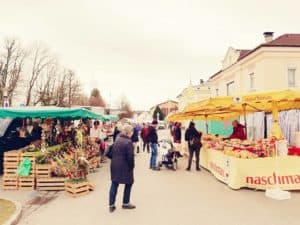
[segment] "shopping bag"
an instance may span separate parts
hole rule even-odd
[[[17,170],[17,174],[20,176],[24,177],[25,176],[29,176],[30,174],[31,169],[32,165],[32,164],[29,158],[27,157],[25,157],[19,166]]]

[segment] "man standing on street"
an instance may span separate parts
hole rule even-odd
[[[202,170],[200,168],[199,162],[200,150],[202,146],[201,141],[201,139],[202,133],[200,133],[196,130],[194,122],[190,122],[189,128],[186,131],[185,135],[185,139],[188,143],[189,153],[189,159],[188,166],[186,170],[189,171],[191,170],[191,166],[194,153],[195,153],[196,161],[196,170],[198,171]]]
[[[157,169],[156,164],[157,157],[158,151],[158,137],[156,129],[157,129],[158,122],[155,120],[153,120],[153,121],[150,127],[149,126],[148,135],[148,141],[150,142],[151,152],[150,165],[150,169],[155,170]]]
[[[112,148],[110,156],[111,160],[111,180],[112,182],[110,190],[109,199],[109,208],[110,212],[114,212],[116,208],[115,205],[116,197],[118,189],[119,184],[125,184],[124,192],[123,197],[123,202],[122,209],[133,209],[137,207],[131,204],[130,203],[130,199],[131,189],[134,182],[134,168],[135,164],[134,159],[134,153],[133,144],[131,140],[133,133],[133,127],[129,125],[125,125],[122,130],[121,134],[117,138]]]

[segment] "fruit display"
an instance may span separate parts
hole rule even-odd
[[[225,155],[232,156],[238,158],[249,159],[267,157],[275,157],[275,139],[271,138],[272,139],[263,139],[256,141],[244,140],[244,141],[237,139],[223,140],[218,137],[212,137],[212,135],[202,137],[203,147],[206,149],[210,149],[222,151]]]

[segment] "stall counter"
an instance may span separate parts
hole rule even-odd
[[[294,156],[281,156],[276,159],[275,157],[271,157],[251,159],[243,159],[225,155],[222,151],[211,149],[201,149],[200,162],[201,166],[211,172],[217,179],[226,184],[233,189],[247,188],[265,190],[271,188],[279,187],[284,190],[300,190],[300,157]]]

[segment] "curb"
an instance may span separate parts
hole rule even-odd
[[[10,201],[15,204],[16,208],[15,213],[2,225],[16,225],[18,223],[21,216],[22,211],[22,207],[21,203],[14,201],[13,201],[9,199],[4,199]]]

